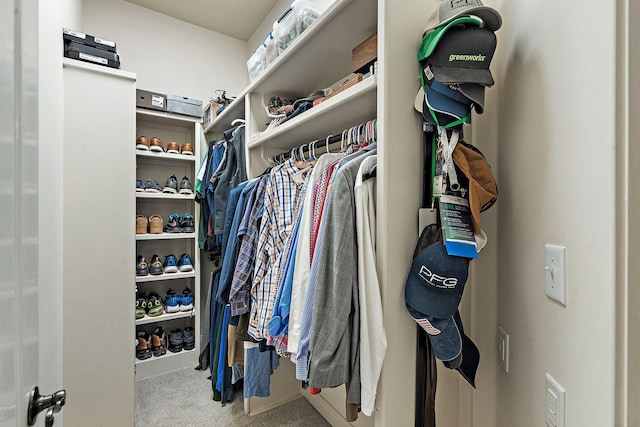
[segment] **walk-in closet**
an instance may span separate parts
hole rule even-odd
[[[633,362],[639,343],[637,272],[637,122],[639,6],[631,0],[592,3],[495,0],[187,0],[8,0],[0,5],[1,130],[0,237],[0,369],[0,427],[39,425],[144,427],[148,425],[426,427],[630,427],[640,423],[637,401],[640,375]],[[445,361],[435,335],[448,336],[430,317],[416,317],[408,285],[428,276],[452,289],[451,280],[420,264],[425,247],[427,225],[448,221],[433,184],[462,171],[455,158],[456,146],[477,154],[495,185],[478,206],[462,201],[470,225],[482,209],[482,227],[470,235],[478,252],[463,264],[454,313],[445,315],[459,334],[461,351],[475,351],[471,379],[460,353]],[[469,96],[461,79],[448,81],[446,89],[470,103],[463,115],[438,109],[430,98],[449,63],[488,59],[491,82]],[[491,49],[434,56],[451,34],[468,28],[493,42]],[[441,127],[446,114],[458,120]]]

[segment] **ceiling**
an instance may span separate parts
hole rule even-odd
[[[247,41],[274,6],[278,0],[185,0],[178,1],[172,0],[126,0],[129,2],[198,26],[242,40]]]

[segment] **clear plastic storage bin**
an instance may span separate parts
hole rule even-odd
[[[317,5],[306,0],[296,0],[292,3],[291,7],[295,15],[297,36],[301,34],[322,14],[323,10]]]
[[[265,47],[262,43],[252,55],[247,62],[247,66],[249,77],[251,81],[255,80],[261,73],[265,67]]]
[[[278,51],[280,55],[291,43],[298,35],[297,31],[296,18],[295,14],[292,8],[288,8],[273,25],[273,34],[277,43]]]
[[[264,66],[265,68],[275,60],[279,56],[279,52],[276,39],[274,37],[271,31],[264,42],[265,49],[265,53],[264,57],[265,59]]]

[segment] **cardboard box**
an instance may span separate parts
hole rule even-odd
[[[136,106],[142,108],[157,110],[162,111],[167,111],[166,104],[166,95],[139,89],[136,89]]]
[[[209,126],[213,120],[217,117],[217,113],[223,105],[218,103],[213,102],[209,102],[205,107],[203,115],[203,125],[205,128]]]
[[[202,108],[202,101],[190,98],[180,96],[176,95],[166,94],[167,104],[167,111],[169,112],[191,116],[201,118],[203,113]]]
[[[365,73],[369,70],[361,70],[372,62],[377,59],[377,33],[374,34],[352,49],[352,72],[360,72]]]

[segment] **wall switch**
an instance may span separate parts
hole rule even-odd
[[[548,373],[544,375],[546,376],[545,387],[545,419],[547,427],[565,427],[565,391]]]
[[[564,305],[566,305],[566,288],[565,284],[566,270],[565,266],[566,252],[566,247],[550,244],[545,244],[545,271],[546,285],[545,292],[547,296],[559,302]]]
[[[509,336],[506,332],[502,327],[498,327],[497,346],[498,344],[498,360],[500,365],[507,374],[509,371]]]

